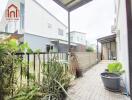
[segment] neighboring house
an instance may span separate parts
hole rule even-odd
[[[101,43],[101,60],[116,60],[117,58],[117,52],[116,47],[117,49],[116,44],[116,34],[111,35],[107,36],[97,39],[97,42]]]
[[[87,42],[86,39],[86,35],[87,33],[80,32],[76,31],[72,31],[70,35],[70,41],[77,44],[76,48],[73,48],[77,51],[81,51],[82,52],[86,51],[86,46]],[[67,36],[68,38],[68,33]]]
[[[24,34],[24,41],[28,42],[28,43],[32,50],[39,49],[44,52],[48,52],[52,50],[53,51],[58,52],[56,51],[63,52],[67,52],[68,50],[68,45],[66,33],[67,33],[67,26],[65,25],[53,15],[48,11],[39,3],[35,0],[9,0],[7,6],[7,10],[9,6],[13,4],[16,6],[11,6],[11,7],[15,13],[14,9],[17,7],[18,8],[20,13],[19,14],[20,17],[19,20],[11,21],[6,18],[7,15],[3,14],[2,21],[1,19],[0,26],[0,31],[3,32],[16,33],[20,34]],[[77,46],[76,43],[71,43],[72,48]]]

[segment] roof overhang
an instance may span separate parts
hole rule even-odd
[[[52,0],[54,1],[59,5],[65,9],[70,12],[88,3],[93,0]]]
[[[52,43],[57,43],[65,45],[68,45],[68,41],[62,40],[51,40]],[[77,44],[72,42],[71,43],[72,46],[77,46]]]
[[[116,34],[112,34],[114,35],[111,35],[97,39],[97,41],[103,44],[105,43],[114,42],[116,41]]]

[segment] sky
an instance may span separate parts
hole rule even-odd
[[[94,0],[89,3],[71,12],[71,30],[73,31],[77,31],[87,33],[87,38],[90,43],[95,43],[97,38],[99,38],[111,34],[111,26],[113,25],[114,21],[114,0]],[[67,15],[68,15],[67,11],[62,8],[54,2],[51,0],[36,0],[39,2],[49,11],[56,17],[65,24],[67,25],[67,21],[68,19]],[[5,4],[6,4],[8,0],[0,0],[0,20],[2,16],[2,12],[3,12],[5,8]]]
[[[2,17],[2,13],[3,14],[6,7],[6,5],[8,1],[9,0],[0,0],[0,21]]]

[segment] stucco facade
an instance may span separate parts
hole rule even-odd
[[[67,26],[65,25],[61,22],[49,12],[40,4],[35,0],[25,0],[25,24],[24,29],[25,33],[29,33],[37,35],[42,36],[49,38],[58,39],[66,40]],[[63,31],[62,34],[60,34],[58,33],[59,29]]]

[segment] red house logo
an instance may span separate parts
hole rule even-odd
[[[9,6],[6,11],[6,19],[9,20],[19,20],[19,10],[17,6],[13,4],[9,5]]]

